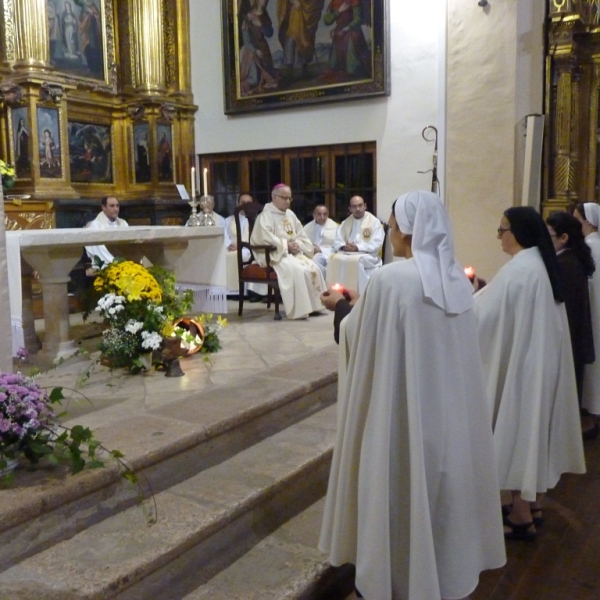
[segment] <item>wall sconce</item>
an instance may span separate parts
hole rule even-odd
[[[489,3],[488,0],[479,0],[478,2],[478,6],[483,7],[488,6]]]

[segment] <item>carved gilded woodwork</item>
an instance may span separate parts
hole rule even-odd
[[[24,117],[26,130],[29,136],[31,168],[26,177],[17,177],[14,193],[31,195],[33,199],[97,198],[112,193],[123,201],[150,198],[178,198],[174,181],[187,181],[194,152],[194,117],[196,109],[191,91],[188,0],[82,0],[102,15],[103,52],[102,76],[91,76],[64,69],[53,61],[56,54],[50,51],[49,4],[62,11],[65,4],[47,0],[0,0],[2,34],[0,38],[0,80],[11,85],[0,88],[0,157],[14,164],[18,156],[16,137],[18,119]],[[112,177],[82,179],[79,165],[77,182],[71,181],[70,162],[85,160],[85,153],[74,145],[73,133],[84,131],[87,123],[92,131],[105,132],[103,152]],[[38,115],[47,115],[50,108],[57,110],[59,137],[56,153],[62,168],[60,177],[43,177]],[[149,145],[152,180],[143,184],[136,183],[134,173],[135,151],[132,132],[134,123],[148,123],[150,135]],[[173,181],[158,180],[159,130],[168,127],[172,138]]]

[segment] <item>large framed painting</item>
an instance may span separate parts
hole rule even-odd
[[[157,138],[158,142],[157,153],[158,175],[159,182],[173,182],[173,167],[172,132],[171,125],[163,124],[157,124]]]
[[[63,176],[61,157],[59,113],[58,109],[42,107],[37,106],[38,145],[40,166],[40,176],[43,178],[54,178],[61,179]]]
[[[12,153],[17,179],[30,179],[32,170],[30,142],[31,138],[28,125],[29,119],[29,108],[25,106],[10,109],[10,117],[12,148]]]
[[[222,0],[224,61],[225,113],[229,114],[385,95],[390,94],[388,20],[388,0],[252,0]]]
[[[69,153],[71,181],[75,183],[113,183],[111,126],[87,123],[68,121]]]
[[[114,45],[112,4],[103,0],[46,0],[49,37],[50,63],[60,71],[79,77],[109,84],[110,75],[108,65],[114,63]]]
[[[134,163],[135,183],[147,183],[151,182],[152,178],[150,160],[150,145],[149,141],[150,135],[149,123],[138,123],[133,126],[133,151]]]

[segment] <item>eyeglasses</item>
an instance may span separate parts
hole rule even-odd
[[[502,236],[504,232],[511,231],[511,229],[509,228],[504,228],[500,227],[497,229],[497,233],[500,237]]]
[[[275,196],[283,199],[287,201],[291,202],[293,198],[290,196],[285,196],[277,194],[275,194]]]

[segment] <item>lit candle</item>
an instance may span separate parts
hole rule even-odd
[[[475,277],[475,271],[473,267],[471,266],[469,266],[464,268],[464,271],[467,276],[471,282],[473,282]]]
[[[338,283],[336,283],[331,286],[331,289],[341,293],[343,293],[344,289],[342,285]]]
[[[191,167],[191,196],[193,200],[195,197],[195,167]]]
[[[203,193],[206,197],[208,194],[208,169],[204,167],[203,174]]]

